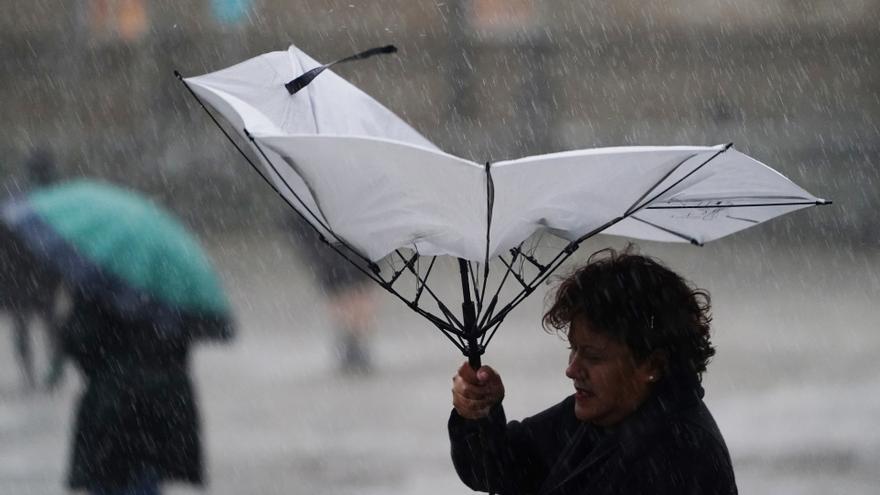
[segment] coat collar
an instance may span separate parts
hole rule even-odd
[[[543,494],[552,493],[574,480],[584,472],[616,453],[624,460],[631,460],[639,457],[651,442],[651,438],[661,433],[668,424],[668,420],[683,410],[692,407],[700,402],[705,392],[697,381],[683,381],[663,380],[644,404],[635,412],[615,427],[610,429],[602,428],[586,423],[580,423],[570,442],[564,448],[539,492]]]

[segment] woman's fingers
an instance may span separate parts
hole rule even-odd
[[[477,400],[482,399],[488,396],[488,391],[478,385],[469,384],[460,378],[456,377],[453,381],[452,391],[470,400]]]
[[[465,362],[453,378],[453,405],[458,413],[462,416],[470,419],[474,419],[486,416],[493,405],[501,402],[504,396],[504,388],[500,376],[491,367],[485,366],[475,371]]]
[[[454,378],[459,377],[467,383],[477,384],[481,383],[477,375],[477,371],[470,367],[469,362],[464,362],[459,368]]]
[[[453,391],[453,405],[459,415],[468,419],[476,419],[487,416],[490,409],[498,402],[490,399],[470,399],[459,394]]]
[[[453,390],[458,392],[463,396],[469,399],[494,399],[499,402],[503,397],[503,386],[499,378],[492,380],[484,382],[471,382],[459,375],[453,376]]]

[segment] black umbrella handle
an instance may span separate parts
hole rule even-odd
[[[463,317],[464,323],[467,333],[467,345],[465,349],[465,354],[468,358],[469,364],[474,371],[478,370],[481,366],[481,356],[485,349],[478,343],[478,333],[476,327],[476,318],[474,304],[471,300],[466,299],[463,305]]]
[[[474,354],[468,354],[468,362],[471,368],[475,371],[479,369],[482,366],[481,361],[481,353],[476,353]]]
[[[459,263],[463,296],[462,311],[464,330],[466,335],[467,345],[465,349],[465,354],[472,369],[477,370],[481,367],[481,356],[483,352],[483,348],[478,341],[479,333],[477,327],[477,322],[475,306],[470,294],[470,287],[468,281],[468,266],[466,260],[459,258]]]

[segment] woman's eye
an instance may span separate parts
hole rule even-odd
[[[570,345],[568,348],[571,358],[578,358],[590,362],[599,362],[603,360],[603,356],[599,354],[592,352],[584,351],[575,346]]]

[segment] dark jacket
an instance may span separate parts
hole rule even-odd
[[[53,271],[46,269],[45,265],[32,255],[26,246],[0,220],[0,310],[19,312],[25,314],[34,311],[38,311],[44,314],[48,314],[55,300],[55,296],[61,284],[60,279]]]
[[[449,424],[453,463],[460,478],[472,489],[503,494],[577,494],[728,495],[737,493],[730,457],[723,439],[711,415],[701,399],[703,390],[697,386],[676,390],[664,384],[640,409],[612,429],[604,429],[579,420],[575,417],[573,395],[547,410],[521,421],[506,422],[503,408],[499,405],[492,409],[488,417],[480,420],[466,420],[453,411]]]
[[[188,370],[189,342],[181,338],[161,338],[148,323],[127,322],[91,303],[76,301],[72,315],[61,330],[65,352],[74,359],[84,376],[86,387],[79,401],[73,433],[71,459],[68,483],[71,488],[106,487],[125,485],[145,477],[201,483],[203,470],[196,400]]]

